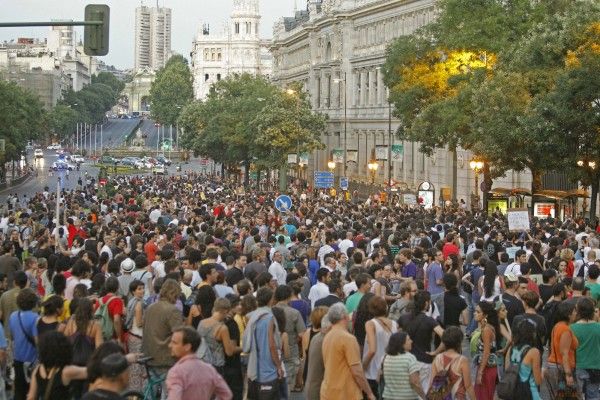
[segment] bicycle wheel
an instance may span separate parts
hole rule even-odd
[[[122,393],[122,397],[123,397],[128,400],[143,400],[145,399],[144,395],[140,392],[132,390]]]

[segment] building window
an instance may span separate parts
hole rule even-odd
[[[220,81],[221,79],[221,74],[217,74],[217,81]]]
[[[222,49],[217,49],[217,59],[218,61],[222,61]]]
[[[208,81],[209,79],[209,74],[205,74],[205,81]]]
[[[239,34],[240,32],[240,25],[237,21],[235,24],[235,34]]]

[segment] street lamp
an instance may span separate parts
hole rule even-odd
[[[370,171],[372,184],[374,184],[375,180],[375,174],[378,169],[379,165],[376,160],[372,160],[372,161],[368,163],[368,167],[369,171]]]
[[[337,83],[344,82],[344,155],[343,159],[344,165],[344,176],[347,177],[347,75],[345,71],[342,79],[334,79],[334,82]]]
[[[328,161],[327,165],[331,172],[333,172],[336,166],[336,165],[335,161],[331,160],[329,161]]]
[[[478,176],[481,170],[483,169],[484,165],[483,161],[481,161],[473,159],[474,160],[471,160],[469,164],[471,169],[474,171],[475,175],[475,192],[474,199],[475,201],[473,203],[472,208],[475,209],[479,207],[479,187]]]

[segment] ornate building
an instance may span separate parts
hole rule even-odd
[[[201,26],[194,42],[191,54],[195,98],[204,99],[209,92],[211,85],[231,74],[236,74],[246,73],[270,76],[272,59],[268,49],[269,41],[260,39],[259,34],[260,18],[258,0],[234,0],[233,10],[229,21],[220,33],[212,34],[208,25]]]
[[[336,176],[349,176],[351,181],[371,181],[371,172],[368,167],[376,152],[379,160],[375,180],[381,184],[387,180],[389,167],[387,151],[374,151],[379,146],[387,146],[390,141],[390,131],[395,132],[400,122],[390,116],[390,106],[381,68],[385,60],[387,46],[395,39],[429,23],[435,18],[435,0],[309,0],[307,9],[296,13],[294,17],[281,19],[275,23],[271,50],[274,58],[272,80],[283,88],[299,82],[309,94],[314,109],[329,116],[328,129],[323,138],[326,148],[311,155],[309,173],[317,170],[326,171],[334,149],[346,149],[347,169],[344,174],[343,160],[337,159]],[[431,182],[435,190],[436,204],[443,190],[446,196],[468,201],[476,183],[474,173],[469,167],[471,154],[460,149],[455,153],[441,149],[430,157],[419,152],[419,144],[393,139],[392,176],[398,187],[415,191],[424,182]],[[494,186],[517,187],[530,187],[531,178],[515,174]]]

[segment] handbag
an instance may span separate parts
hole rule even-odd
[[[278,378],[268,382],[258,382],[258,380],[254,380],[248,379],[248,387],[247,400],[279,400],[279,391],[280,379]],[[257,377],[258,379],[259,363],[259,353],[258,344],[256,336],[256,324],[267,314],[264,314],[256,320],[253,326],[253,337],[257,354],[256,357],[256,363]]]
[[[554,346],[553,342],[551,342],[552,350],[554,354],[556,362],[558,379],[558,387],[555,394],[555,399],[560,400],[578,400],[579,398],[576,385],[572,386],[568,386],[566,382],[566,374],[562,365],[558,363],[558,359],[556,350]],[[554,331],[555,327],[550,337],[554,337]]]

